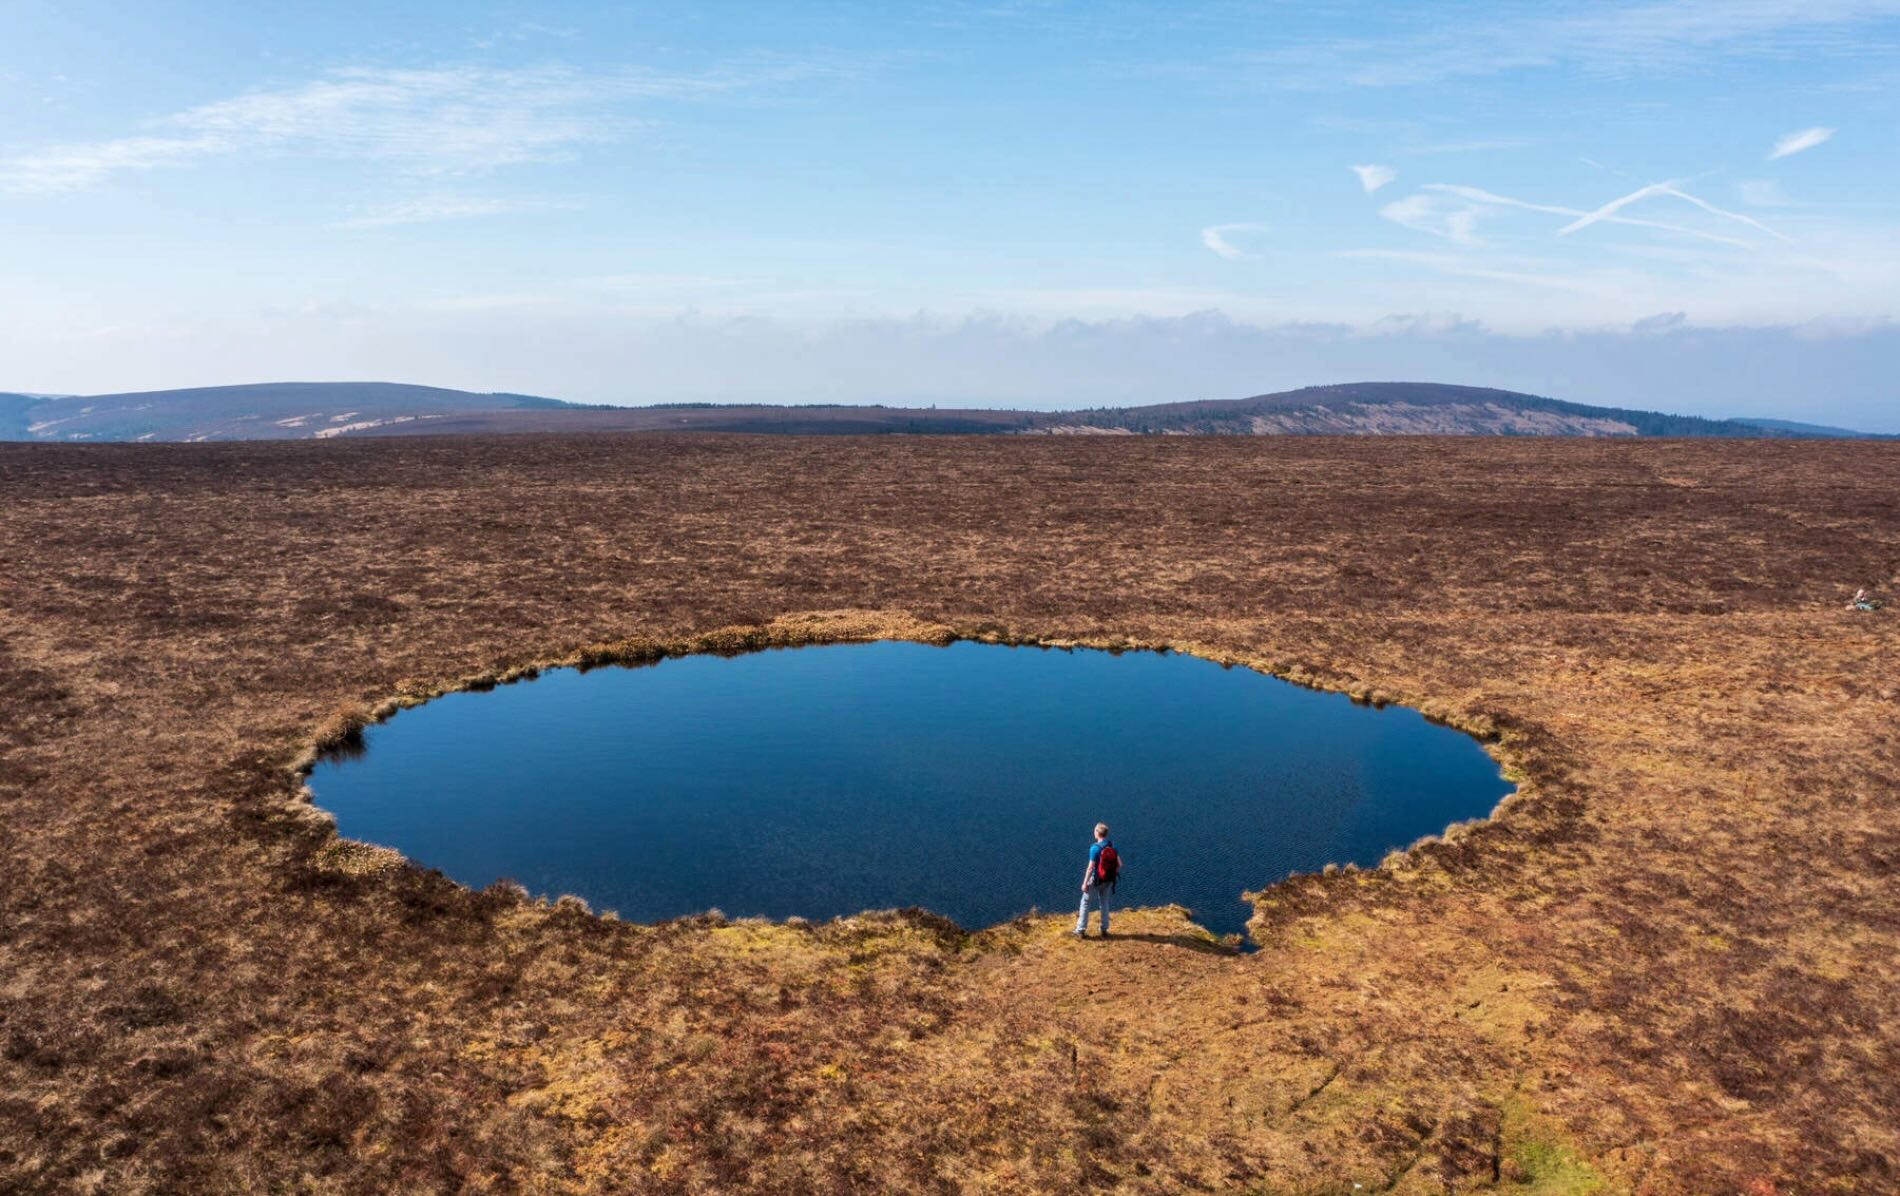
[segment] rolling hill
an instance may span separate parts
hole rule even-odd
[[[549,432],[705,431],[760,434],[1299,435],[1460,435],[1626,437],[1853,437],[1849,431],[1767,419],[1724,420],[1582,404],[1504,390],[1430,383],[1375,382],[1322,386],[1243,398],[1053,412],[842,405],[795,406],[684,404],[637,407],[590,406],[519,394],[470,392],[387,382],[262,384],[89,396],[0,395],[0,439],[51,441],[187,441]]]
[[[0,439],[59,441],[191,441],[324,438],[358,433],[375,428],[465,412],[573,408],[558,400],[512,394],[481,394],[426,386],[373,382],[290,382],[82,396],[0,395]]]
[[[1841,427],[1777,419],[1745,418],[1734,421],[1754,427],[1808,437],[1833,438],[1891,438],[1874,434],[1862,433]]]
[[[1375,435],[1379,434],[1752,437],[1799,434],[1789,429],[1636,410],[1593,406],[1495,389],[1427,383],[1386,382],[1322,386],[1241,399],[1188,402],[1064,413],[1039,418],[1033,430],[1058,433]]]

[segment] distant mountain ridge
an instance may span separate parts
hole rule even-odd
[[[1754,427],[1808,437],[1857,438],[1893,438],[1876,434],[1863,433],[1841,427],[1777,419],[1743,418],[1734,421]]]
[[[1791,430],[1757,426],[1742,422],[1582,404],[1496,389],[1431,383],[1376,382],[1320,386],[1233,400],[1215,400],[1066,413],[1036,430],[1162,434],[1380,434],[1754,437],[1798,434]]]
[[[1243,398],[1053,412],[872,406],[667,404],[643,407],[592,406],[509,392],[483,393],[382,382],[290,382],[88,396],[0,395],[0,439],[44,441],[193,441],[542,432],[703,431],[763,434],[1268,435],[1449,435],[1786,438],[1863,436],[1846,430],[1772,419],[1715,419],[1591,405],[1497,389],[1434,383],[1370,382],[1320,386]]]
[[[37,396],[0,392],[0,440],[25,440],[34,438],[29,434],[30,420],[29,413],[35,403],[44,401]]]
[[[0,395],[0,439],[67,441],[183,441],[328,438],[445,414],[472,411],[586,409],[554,399],[508,393],[480,394],[443,388],[383,382],[286,382],[84,396]]]

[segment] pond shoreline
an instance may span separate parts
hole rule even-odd
[[[306,782],[300,789],[300,801],[315,801],[308,779],[318,765],[361,756],[366,728],[387,722],[397,713],[457,692],[479,692],[543,677],[557,677],[566,671],[584,673],[605,667],[651,667],[701,656],[714,656],[725,660],[791,648],[818,648],[849,645],[905,644],[946,648],[956,645],[999,645],[1062,652],[1103,652],[1113,657],[1128,651],[1162,657],[1174,654],[1226,667],[1242,667],[1276,681],[1293,681],[1238,660],[1221,660],[1168,645],[1148,645],[1110,637],[1099,643],[1068,641],[1055,643],[1000,633],[993,627],[985,627],[975,635],[959,635],[953,627],[931,626],[911,620],[878,620],[867,625],[861,612],[821,612],[804,616],[790,616],[767,626],[729,627],[685,643],[669,645],[648,641],[590,646],[567,656],[524,666],[509,666],[491,675],[474,675],[459,686],[416,686],[373,708],[339,712],[314,738],[311,749],[296,760],[295,775]],[[1473,817],[1431,822],[1431,829],[1409,831],[1399,836],[1389,855],[1382,847],[1375,859],[1361,852],[1283,870],[1290,875],[1337,875],[1380,864],[1382,859],[1393,866],[1410,847],[1464,835],[1518,795],[1516,788],[1495,801],[1482,801],[1482,811],[1473,807]],[[406,863],[389,835],[364,835],[355,840],[338,833],[338,840],[323,850],[322,863],[356,875],[367,875]],[[595,892],[587,892],[587,884],[546,883],[529,886],[545,900],[561,895],[583,897],[592,908],[617,909],[624,902]],[[1299,688],[1351,698],[1354,705],[1389,705],[1389,696],[1376,692],[1306,685]],[[854,915],[868,909],[880,909],[885,903],[876,900],[863,906],[849,905],[823,911],[800,909],[795,916],[827,918]],[[960,896],[918,900],[916,894],[908,894],[910,901],[954,917]],[[730,907],[737,896],[712,894],[703,907],[684,907],[658,917],[683,916],[714,907]],[[445,806],[424,828],[424,835],[464,808],[461,798]],[[1217,933],[1252,947],[1252,941],[1240,935],[1236,920],[1216,916],[1216,924],[1227,923]],[[1253,875],[1233,887],[1233,899],[1242,899],[1266,878]],[[1010,916],[995,914],[974,918],[972,929],[992,925]],[[455,770],[463,764],[436,751],[444,769]],[[543,726],[541,734],[529,742],[536,742],[549,734],[562,734],[559,724]],[[429,788],[416,774],[409,774],[409,790]],[[1217,910],[1219,898],[1205,893],[1194,904],[1205,908],[1211,900]],[[911,633],[901,638],[888,634],[893,623]],[[1286,801],[1286,794],[1275,798],[1270,788],[1262,794],[1262,801]],[[900,790],[907,778],[895,775],[889,783]],[[491,726],[487,734],[506,734],[506,726]],[[902,890],[892,890],[886,895],[904,901]],[[632,920],[655,920],[653,915],[635,915]],[[647,837],[636,837],[630,842],[646,842]],[[1192,762],[1195,756],[1190,752],[1182,758]],[[479,749],[484,736],[473,739]],[[871,843],[862,849],[877,852]],[[1287,783],[1299,783],[1297,774]],[[601,815],[598,809],[592,821],[598,821]],[[428,861],[428,849],[419,853]],[[907,734],[928,734],[915,729]],[[977,826],[987,823],[977,816]],[[1441,716],[1435,723],[1448,724]],[[987,741],[985,749],[995,749]],[[894,694],[898,703],[902,694]]]

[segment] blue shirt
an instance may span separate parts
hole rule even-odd
[[[1094,842],[1089,849],[1087,870],[1085,874],[1089,884],[1093,885],[1099,883],[1097,869],[1102,849],[1113,842],[1109,839],[1103,839]]]

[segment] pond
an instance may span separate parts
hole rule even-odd
[[[718,908],[730,916],[827,918],[881,908],[922,906],[976,929],[1031,910],[1074,910],[1092,825],[1106,820],[1125,863],[1117,907],[1182,903],[1216,934],[1241,931],[1250,912],[1240,893],[1331,862],[1374,864],[1390,849],[1491,811],[1511,787],[1476,741],[1403,708],[1374,709],[1252,672],[1180,654],[878,642],[666,659],[651,667],[551,671],[530,682],[445,696],[367,729],[364,751],[320,761],[309,784],[344,836],[387,846],[474,888],[508,877],[540,895],[574,894],[632,920],[652,921]]]

